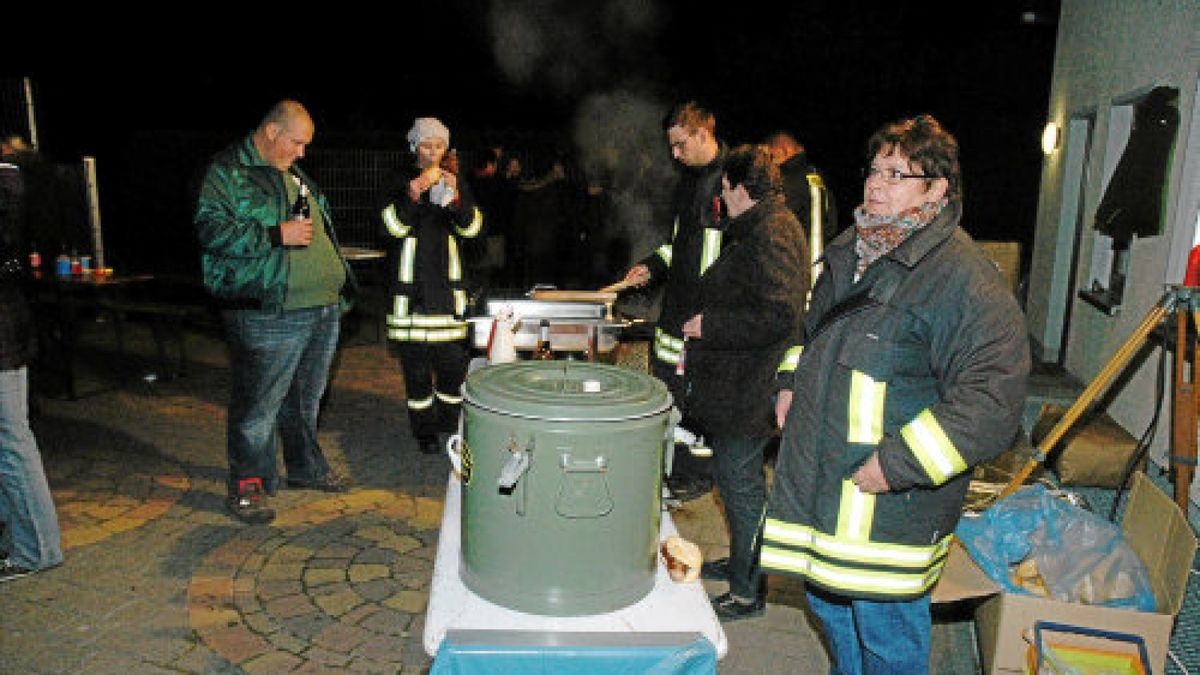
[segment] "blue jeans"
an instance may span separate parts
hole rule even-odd
[[[931,635],[930,595],[912,601],[873,601],[842,597],[810,586],[806,592],[810,607],[821,623],[831,651],[831,672],[840,675],[914,675],[928,673]]]
[[[729,588],[731,594],[743,600],[755,600],[760,594],[760,577],[757,561],[758,534],[766,500],[766,490],[764,466],[764,452],[770,438],[716,434],[711,437],[715,483],[720,492],[730,533]]]
[[[22,368],[0,371],[0,517],[6,524],[0,544],[0,553],[5,553],[13,564],[30,569],[42,569],[60,564],[63,560],[59,524],[36,441],[28,422],[28,368]]]
[[[228,413],[227,450],[229,465],[228,487],[230,494],[236,494],[239,480],[258,477],[268,492],[274,492],[278,483],[275,434],[278,429],[288,478],[303,481],[317,481],[329,474],[329,466],[317,441],[317,420],[319,407],[338,342],[340,313],[336,305],[275,312],[254,310],[226,310],[223,314],[231,360],[231,393]]]

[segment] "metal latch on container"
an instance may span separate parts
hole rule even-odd
[[[499,487],[503,489],[512,489],[524,474],[528,471],[530,463],[529,456],[526,452],[518,449],[512,451],[510,457],[501,469],[498,480]]]

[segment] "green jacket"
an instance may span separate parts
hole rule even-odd
[[[282,308],[286,299],[290,260],[289,250],[282,244],[279,224],[288,218],[290,207],[280,171],[264,162],[249,136],[219,152],[212,160],[202,182],[194,221],[201,250],[203,283],[214,296],[233,305],[276,311]],[[327,201],[309,177],[296,166],[293,171],[307,185],[310,195],[322,212],[327,234],[337,250],[346,274],[346,282],[341,291],[341,308],[348,309],[357,286],[353,274],[338,245]]]

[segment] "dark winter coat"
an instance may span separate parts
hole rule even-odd
[[[820,241],[823,245],[833,239],[838,232],[837,212],[834,198],[823,173],[809,163],[805,152],[799,152],[779,165],[786,204],[800,222],[806,235],[812,236],[814,224],[818,225],[821,233]]]
[[[816,282],[806,322],[803,348],[789,384],[794,398],[785,424],[765,526],[761,560],[764,570],[800,575],[816,585],[850,597],[903,600],[924,596],[939,577],[974,467],[1007,450],[1019,430],[1030,360],[1025,318],[997,269],[958,224],[960,205],[952,202],[936,219],[869,267],[855,283],[855,230],[849,229],[833,241],[825,253],[826,270]],[[875,452],[891,491],[875,495],[861,492],[849,478]]]
[[[23,233],[23,185],[21,171],[14,164],[0,163],[0,370],[11,370],[27,365],[34,355],[36,343],[29,309],[24,294],[24,288],[27,278],[24,262]]]
[[[703,425],[705,432],[760,437],[774,434],[773,396],[776,390],[775,373],[785,349],[799,340],[809,279],[808,251],[800,224],[778,196],[760,202],[725,226],[720,256],[706,271],[697,284],[699,311],[702,315],[702,338],[688,341],[685,357],[686,410]]]

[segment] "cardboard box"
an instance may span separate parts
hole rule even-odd
[[[956,543],[952,548],[943,575],[933,593],[934,603],[954,602],[974,598],[984,598],[975,611],[976,631],[984,673],[1024,673],[1029,644],[1023,636],[1033,634],[1034,622],[1041,620],[1138,635],[1145,641],[1153,672],[1165,672],[1166,654],[1175,620],[1184,602],[1188,577],[1196,553],[1197,539],[1185,517],[1176,504],[1144,474],[1136,473],[1121,526],[1127,541],[1148,569],[1155,596],[1157,611],[1148,612],[1069,603],[1033,596],[1005,592],[975,564],[962,546]]]

